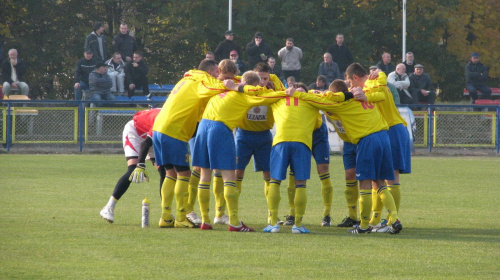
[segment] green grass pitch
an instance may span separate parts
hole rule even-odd
[[[109,224],[99,217],[99,212],[109,198],[118,179],[127,169],[122,155],[7,155],[0,155],[0,279],[361,279],[500,279],[500,206],[499,184],[500,157],[413,157],[413,174],[401,176],[402,200],[400,215],[404,228],[400,235],[376,234],[353,236],[341,228],[320,226],[322,209],[319,181],[314,163],[308,185],[308,201],[304,223],[312,233],[308,235],[293,235],[290,227],[284,226],[279,234],[263,234],[267,214],[261,174],[248,167],[240,201],[240,217],[246,224],[256,228],[256,233],[230,233],[223,225],[215,225],[214,230],[205,232],[198,229],[161,229],[156,226],[161,214],[157,172],[148,164],[147,170],[151,178],[150,183],[133,184],[117,205],[114,224]],[[334,186],[332,217],[334,224],[340,222],[347,212],[345,205],[343,167],[340,155],[333,155],[330,168]],[[151,201],[151,228],[141,229],[141,201],[146,195]],[[288,213],[285,180],[281,188],[280,218]]]

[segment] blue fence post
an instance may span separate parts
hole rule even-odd
[[[10,147],[12,139],[11,140],[12,134],[12,114],[11,116],[12,111],[11,106],[11,102],[7,101],[7,112],[6,135],[6,147],[7,151],[10,151]]]
[[[85,116],[84,112],[85,106],[84,107],[85,101],[81,100],[80,99],[78,106],[79,110],[78,108],[78,134],[79,148],[81,153],[83,150],[83,146],[84,136],[83,138],[84,130],[83,132],[84,126],[84,116]]]
[[[428,123],[429,121],[428,128],[428,151],[431,152],[432,152],[432,147],[433,143],[432,139],[433,139],[432,135],[433,129],[433,116],[432,111],[433,113],[432,106],[434,105],[429,105],[428,110],[427,108],[428,118]]]
[[[497,154],[499,153],[500,149],[500,142],[499,144],[500,136],[500,123],[499,125],[500,117],[500,106],[497,106],[496,109],[496,144],[496,150]]]

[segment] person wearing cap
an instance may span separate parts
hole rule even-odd
[[[234,42],[234,34],[232,30],[227,30],[225,33],[225,40],[219,43],[217,47],[214,52],[216,61],[221,61],[224,59],[230,59],[230,52],[234,50],[239,54],[241,54],[241,49],[239,45]]]
[[[393,84],[388,82],[387,85],[391,92],[393,97],[394,103],[397,104],[395,105],[400,104],[400,99],[399,94],[397,89]],[[372,65],[374,66],[370,66],[369,71],[370,71],[370,75],[372,74],[379,69],[376,65]]]
[[[253,69],[256,64],[260,62],[264,62],[267,63],[268,57],[272,56],[272,50],[270,46],[263,40],[263,34],[260,32],[256,32],[253,37],[251,41],[247,44],[246,49],[248,56],[248,61],[249,59],[248,65],[249,69]]]
[[[491,95],[491,90],[488,86],[484,85],[488,78],[488,71],[485,65],[479,62],[479,53],[475,52],[471,54],[470,60],[465,67],[466,86],[467,92],[468,90],[473,104],[477,99],[489,99]],[[482,91],[482,98],[479,98],[477,91]]]
[[[98,61],[93,58],[93,52],[90,50],[86,50],[84,53],[84,58],[81,59],[76,63],[74,77],[74,92],[75,100],[79,101],[82,100],[82,90],[89,90],[89,74],[94,70],[96,65]]]
[[[106,38],[103,33],[105,29],[105,25],[101,22],[97,22],[93,27],[93,32],[89,34],[86,38],[84,46],[84,51],[91,50],[93,54],[94,59],[103,62],[108,58],[108,51]]]
[[[105,62],[97,62],[95,66],[95,70],[90,73],[89,78],[89,84],[91,95],[90,101],[99,101],[103,100],[114,101],[116,97],[112,94],[111,89],[112,85],[112,81],[109,75],[107,74],[108,66]],[[97,106],[101,106],[104,104],[97,104]]]
[[[300,81],[300,73],[301,65],[300,61],[303,56],[302,50],[294,45],[294,41],[293,38],[286,38],[286,46],[278,51],[278,56],[280,59],[284,77],[285,79],[291,76],[295,77],[296,81]]]
[[[230,60],[234,62],[236,65],[238,69],[237,73],[235,74],[240,75],[241,75],[246,71],[246,67],[244,63],[239,59],[239,54],[236,50],[232,50],[230,53]]]
[[[414,68],[414,73],[410,74],[409,78],[410,80],[410,85],[409,90],[413,100],[413,104],[418,104],[421,102],[426,102],[426,104],[434,104],[436,98],[436,94],[432,87],[431,78],[427,73],[424,73],[424,66],[421,64],[416,64]]]

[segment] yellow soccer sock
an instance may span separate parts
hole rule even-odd
[[[236,184],[236,186],[238,190],[239,195],[241,194],[242,186],[242,180],[244,179],[239,178],[241,179],[237,179]]]
[[[264,188],[266,199],[267,201],[268,191],[269,193],[270,178],[264,178]]]
[[[388,210],[389,214],[388,224],[392,224],[399,219],[398,214],[394,200],[391,193],[387,188],[388,187],[384,186],[378,189],[378,194],[383,204],[386,208]]]
[[[197,196],[198,186],[200,179],[200,174],[197,170],[192,170],[192,171],[189,183],[188,194],[188,198],[186,202],[186,213],[190,213],[190,212],[194,211],[194,205],[196,201]]]
[[[210,193],[210,182],[199,182],[198,189],[198,200],[202,219],[202,223],[205,223],[209,224],[210,222],[209,215]]]
[[[321,191],[323,200],[324,208],[323,217],[328,216],[330,216],[333,197],[333,188],[330,177],[330,172],[324,172],[326,173],[319,174],[319,175],[321,182]]]
[[[369,224],[374,226],[380,223],[381,218],[381,214],[384,206],[380,197],[378,194],[378,192],[372,192],[372,215]]]
[[[176,220],[180,222],[184,221],[186,218],[186,206],[184,202],[185,202],[188,195],[189,181],[189,177],[185,176],[178,176],[177,181],[175,185],[175,189],[176,211]]]
[[[171,211],[174,194],[174,191],[176,182],[176,178],[170,176],[166,176],[163,182],[161,191],[162,205],[162,218],[167,221],[171,219]]]
[[[268,223],[274,226],[277,223],[278,219],[278,211],[280,200],[280,185],[281,181],[277,180],[270,180],[269,186],[269,190],[267,198],[267,204],[269,213],[268,214]]]
[[[289,212],[291,216],[295,216],[295,207],[294,202],[296,189],[295,186],[295,179],[294,174],[291,170],[289,173],[289,177],[287,191],[288,194]]]
[[[388,188],[388,189],[393,197],[398,214],[400,213],[401,192],[399,182],[396,184],[395,184],[387,186]]]
[[[238,191],[236,187],[236,182],[234,181],[225,181],[224,184],[224,196],[226,200],[228,211],[229,221],[230,225],[236,226],[240,226],[240,221],[238,215],[238,202],[239,198]]]
[[[216,217],[220,217],[224,215],[226,206],[226,202],[224,198],[224,182],[221,174],[215,174],[214,172],[213,183],[213,192],[215,199],[215,204],[216,214],[215,212]]]
[[[296,185],[296,189],[294,202],[295,206],[295,226],[297,227],[301,227],[302,225],[302,220],[305,213],[306,206],[307,202],[306,187],[306,185]]]
[[[358,220],[358,212],[357,206],[359,195],[358,181],[356,180],[346,180],[346,182],[345,195],[347,204],[348,212],[349,217],[354,220]]]
[[[372,208],[372,199],[371,195],[373,190],[369,189],[371,190],[360,190],[359,193],[359,204],[361,220],[360,226],[363,230],[364,229],[368,228],[369,224],[370,215]]]

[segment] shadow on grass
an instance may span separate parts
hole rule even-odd
[[[346,231],[350,228],[339,228],[333,227],[327,228],[316,226],[310,226],[311,234],[315,235],[330,236],[346,236],[374,238],[422,239],[423,240],[435,240],[475,242],[492,243],[500,243],[499,228],[418,228],[403,228],[400,234],[394,235],[386,233],[375,233],[355,235],[350,234]]]

